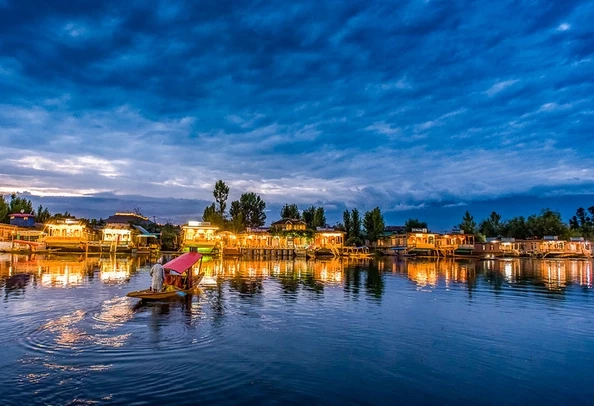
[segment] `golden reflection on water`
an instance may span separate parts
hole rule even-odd
[[[444,259],[440,260],[408,260],[400,262],[396,261],[388,264],[389,272],[407,275],[410,280],[414,282],[419,290],[430,290],[436,288],[442,281],[447,288],[453,283],[466,284],[476,279],[476,263],[472,261],[466,261],[462,262],[451,259]],[[382,266],[380,269],[387,271],[386,266]]]
[[[214,259],[206,257],[200,267],[193,268],[196,274],[201,271],[204,275],[202,286],[215,286],[225,279],[240,278],[248,280],[261,280],[269,278],[308,278],[324,284],[344,285],[345,281],[345,270],[358,268],[364,270],[376,269],[382,272],[401,274],[414,282],[418,290],[432,290],[441,285],[448,287],[457,284],[475,285],[478,274],[485,274],[489,281],[494,278],[499,282],[513,284],[528,280],[551,291],[563,291],[570,284],[578,284],[586,288],[592,288],[592,261],[565,259],[508,259],[479,261],[446,259],[434,260],[411,259],[395,260],[391,258],[375,259],[362,259],[340,258],[321,261],[304,260],[242,259]],[[99,257],[79,255],[57,256],[0,254],[0,277],[5,280],[12,278],[10,287],[21,288],[28,284],[50,288],[65,288],[78,286],[88,283],[89,279],[97,277],[102,284],[125,284],[141,267],[153,264],[148,258],[110,255]]]
[[[339,259],[334,259],[326,261],[317,261],[297,260],[293,261],[271,260],[224,260],[218,259],[206,262],[202,266],[202,270],[205,275],[202,281],[202,285],[216,284],[218,279],[222,279],[236,277],[240,277],[248,279],[265,279],[271,277],[300,277],[310,276],[319,281],[327,283],[340,283],[343,279],[343,275],[346,262]]]
[[[100,270],[100,278],[103,283],[119,283],[127,281],[130,277],[131,273],[136,270],[136,263],[133,258],[125,257],[120,257],[113,255],[105,258],[101,258],[98,265]]]

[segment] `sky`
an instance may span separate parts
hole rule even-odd
[[[267,202],[269,223],[279,217],[278,211],[284,203],[295,203],[303,209],[311,205],[326,207],[328,222],[339,221],[343,209],[356,207],[362,212],[379,206],[389,223],[402,223],[404,218],[432,216],[439,227],[456,224],[464,210],[483,207],[485,212],[510,205],[509,215],[531,213],[563,201],[556,209],[568,212],[582,205],[594,205],[594,3],[586,1],[312,1],[105,1],[89,2],[0,0],[0,193],[21,192],[55,212],[70,206],[70,212],[83,217],[102,217],[140,205],[144,214],[183,222],[200,216],[205,205],[213,201],[213,183],[222,178],[230,188],[230,201],[249,191],[259,194]],[[513,210],[518,195],[523,203]]]

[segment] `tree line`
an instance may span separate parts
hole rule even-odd
[[[36,219],[36,221],[42,223],[52,218],[52,216],[48,209],[39,204],[38,210],[34,210],[32,202],[28,199],[16,195],[16,193],[12,193],[10,196],[10,201],[7,202],[4,196],[0,194],[0,223],[9,223],[10,214],[20,213],[33,215]]]
[[[265,208],[266,204],[260,196],[252,192],[243,193],[238,200],[231,202],[229,211],[226,210],[229,193],[229,188],[223,180],[218,180],[215,184],[213,191],[214,202],[205,208],[203,214],[203,220],[226,230],[238,233],[250,228],[255,228],[264,226],[266,218]],[[335,228],[346,232],[345,241],[347,245],[362,245],[365,239],[374,242],[379,238],[385,227],[384,219],[380,209],[377,207],[365,213],[362,220],[358,209],[345,210],[343,214],[343,222],[336,224]],[[328,227],[324,207],[311,206],[303,210],[299,209],[298,205],[294,203],[283,205],[279,213],[281,220],[291,219],[305,222],[307,230],[314,231],[320,227]]]
[[[518,216],[503,220],[502,215],[494,211],[486,218],[477,223],[469,211],[466,211],[457,227],[466,234],[476,235],[478,241],[483,241],[487,238],[493,238],[502,237],[520,239],[542,238],[546,236],[555,236],[567,240],[572,237],[582,237],[590,241],[594,236],[594,205],[586,210],[582,207],[578,208],[575,215],[566,224],[562,219],[560,213],[547,208],[542,209],[539,214],[534,214],[527,217]]]

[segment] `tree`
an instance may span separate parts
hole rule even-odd
[[[202,218],[204,222],[209,222],[213,225],[223,228],[225,224],[224,218],[222,216],[215,208],[215,203],[213,203],[209,206],[206,206],[204,210]]]
[[[175,226],[168,222],[168,223],[163,226],[160,233],[161,241],[161,246],[163,250],[168,250],[173,251],[178,248],[178,235],[179,231]]]
[[[11,196],[11,200],[9,206],[9,214],[18,213],[22,212],[23,213],[31,214],[35,213],[32,205],[31,201],[25,198],[17,196],[14,192]]]
[[[412,232],[413,229],[427,229],[427,223],[416,219],[409,218],[405,223],[405,226],[406,232]]]
[[[45,223],[51,216],[51,215],[48,209],[43,207],[42,205],[39,205],[36,215],[36,221],[40,223]]]
[[[318,227],[324,227],[326,226],[326,222],[325,211],[324,207],[319,207],[315,209],[313,224],[314,225],[314,229]]]
[[[314,230],[318,227],[324,227],[326,224],[325,210],[323,207],[319,207],[311,206],[303,211],[303,220],[306,224],[308,229]]]
[[[137,206],[133,208],[133,213],[139,216],[142,216],[142,212],[141,207]]]
[[[5,199],[3,195],[0,195],[0,222],[3,223],[8,223],[9,221],[9,206]]]
[[[529,237],[529,232],[526,226],[526,222],[524,216],[520,216],[511,219],[503,223],[501,227],[501,234],[506,237],[521,239],[525,239]]]
[[[377,207],[372,210],[365,213],[363,223],[366,233],[366,237],[371,243],[375,243],[383,232],[385,227],[384,219],[380,209]]]
[[[589,212],[594,214],[594,205],[593,207],[588,208],[588,212],[581,207],[577,209],[576,214],[570,219],[569,224],[569,228],[572,230],[578,231],[581,236],[587,239],[591,239],[594,233],[594,224],[593,219],[586,214]]]
[[[349,210],[345,209],[343,213],[343,224],[344,230],[346,234],[345,237],[345,241],[349,239],[350,235],[352,234],[352,230],[351,215]]]
[[[245,224],[241,207],[239,200],[231,201],[230,209],[229,213],[231,218],[231,226],[234,232],[238,233],[245,229]]]
[[[216,205],[216,212],[223,218],[225,218],[225,213],[229,192],[229,188],[223,180],[218,180],[216,183],[213,191],[213,195],[215,199]]]
[[[563,222],[559,213],[546,208],[542,210],[540,215],[530,215],[526,221],[526,226],[531,236],[535,236],[542,237],[550,235],[551,236],[558,236],[566,239],[569,235],[569,230],[566,224]]]
[[[242,221],[244,227],[262,227],[265,223],[266,215],[264,211],[266,206],[265,202],[261,198],[260,196],[252,192],[248,193],[241,194],[239,201],[235,201],[231,203],[231,213],[232,221],[236,221],[240,214],[243,220]]]
[[[301,216],[297,205],[295,204],[285,204],[282,208],[280,213],[281,219],[301,219]]]
[[[501,215],[493,211],[488,218],[484,220],[480,223],[478,231],[482,234],[487,237],[496,237],[502,234]]]
[[[352,235],[352,236],[360,240],[361,234],[361,220],[360,215],[358,209],[354,208],[353,208],[351,212]]]
[[[475,223],[473,216],[468,212],[470,211],[466,211],[463,217],[461,222],[458,227],[467,234],[476,234],[476,221]]]

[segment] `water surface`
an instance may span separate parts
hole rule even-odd
[[[360,261],[271,261],[209,260],[202,265],[207,274],[202,294],[168,302],[145,304],[124,294],[150,286],[149,259],[141,257],[29,256],[1,255],[0,259],[1,315],[0,399],[2,404],[190,404],[216,402],[231,404],[527,404],[591,404],[594,394],[590,373],[594,365],[592,261],[572,260],[425,261],[370,260]]]

